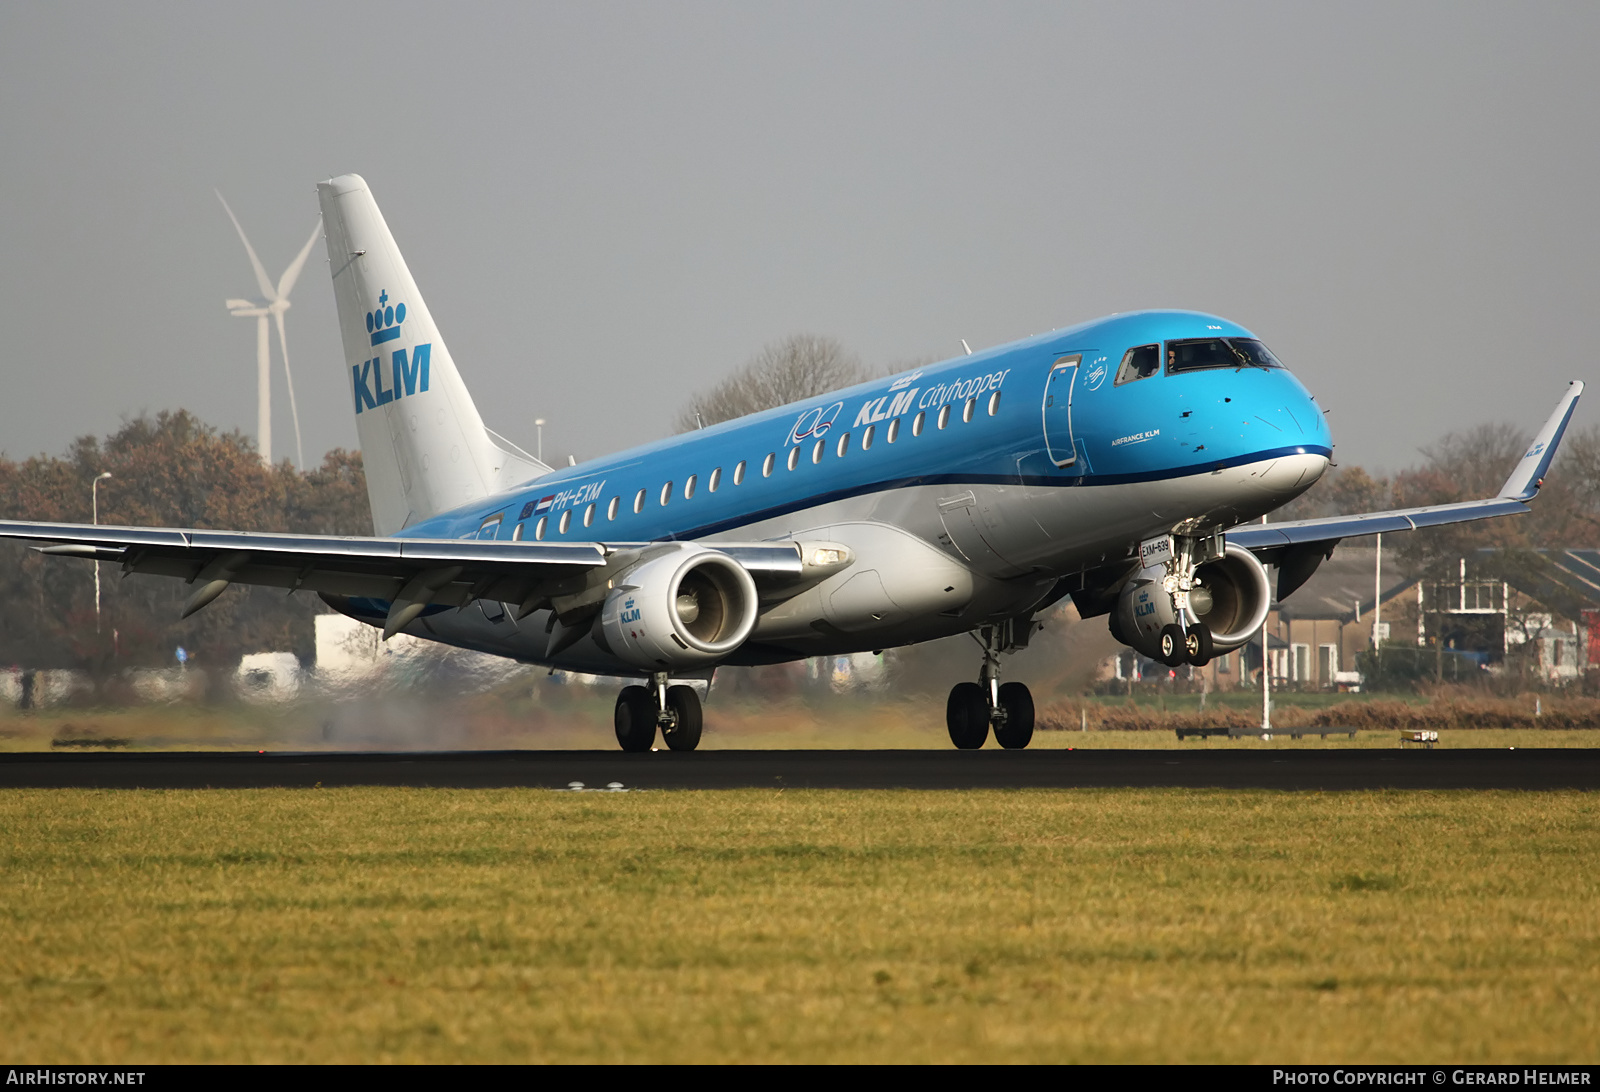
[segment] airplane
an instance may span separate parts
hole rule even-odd
[[[1254,522],[1309,489],[1330,465],[1334,444],[1317,399],[1247,328],[1217,316],[1171,309],[1118,313],[566,467],[550,467],[486,427],[365,180],[349,174],[318,184],[326,243],[376,535],[372,538],[1,522],[0,536],[37,543],[36,550],[188,581],[187,617],[239,582],[317,593],[331,608],[378,628],[558,669],[623,677],[613,725],[623,751],[695,750],[702,734],[701,698],[692,684],[724,665],[756,665],[887,648],[972,632],[983,646],[975,679],[955,683],[946,699],[946,727],[956,748],[1026,748],[1034,731],[1034,702],[1024,682],[1000,681],[1002,656],[1027,645],[1041,614],[1070,596],[1083,619],[1103,616],[1118,641],[1169,665],[1202,664],[1259,633],[1274,598],[1289,597],[1344,538],[1522,513],[1538,492],[1584,387],[1574,380],[1495,498],[1268,525]]]

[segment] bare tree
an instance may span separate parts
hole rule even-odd
[[[801,333],[771,344],[732,375],[706,391],[696,394],[677,416],[674,426],[680,433],[795,402],[863,381],[868,377],[859,359],[832,338]]]

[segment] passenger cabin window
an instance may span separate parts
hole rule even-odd
[[[950,416],[950,405],[947,403],[940,408],[937,419],[937,428],[943,430],[947,426]]]
[[[572,510],[568,509],[561,514],[558,530],[560,534],[564,535],[568,532],[571,522]]]
[[[518,523],[515,527],[513,532],[512,541],[523,541],[525,523]]]
[[[912,432],[914,437],[919,437],[923,431],[925,420],[925,411],[919,411],[912,423]]]
[[[1238,338],[1199,338],[1167,341],[1167,374],[1207,369],[1259,367],[1263,369],[1282,368],[1281,364],[1262,343],[1254,339]]]
[[[682,498],[686,500],[692,499],[697,483],[697,475],[692,475],[686,480]]]
[[[837,457],[843,457],[849,449],[850,433],[845,433],[840,438],[837,445]]]
[[[819,438],[814,445],[811,460],[815,464],[820,463],[826,448],[826,441]]]
[[[1127,349],[1115,379],[1115,384],[1119,385],[1148,377],[1157,373],[1160,369],[1160,345],[1152,344]]]
[[[672,496],[673,482],[669,481],[663,485],[660,494],[660,506],[666,506],[670,501]]]
[[[793,471],[798,464],[800,453],[798,446],[790,449],[787,460],[787,469]]]
[[[583,526],[587,528],[592,526],[596,508],[596,504],[592,502],[586,506],[583,518]]]
[[[733,474],[733,482],[736,486],[742,484],[745,476],[746,466],[746,462],[742,460],[736,465]]]
[[[963,423],[970,423],[975,413],[976,405],[976,397],[969,397],[964,404],[962,417]]]
[[[887,442],[892,444],[897,440],[900,427],[900,419],[897,417],[892,419],[888,427],[886,437]]]
[[[870,450],[874,439],[876,425],[869,425],[863,434],[861,445],[863,451]]]
[[[635,514],[641,513],[647,498],[647,491],[641,488],[636,495],[633,506],[633,510]]]
[[[772,474],[775,463],[775,454],[769,453],[764,459],[762,471],[764,477],[768,477]]]
[[[708,489],[712,492],[716,492],[720,484],[722,473],[722,469],[719,467],[713,470],[708,480]]]
[[[620,497],[613,496],[608,503],[607,514],[608,521],[613,521],[616,519],[620,505]]]
[[[543,540],[547,529],[547,517],[540,517],[536,524],[535,533],[535,540]]]
[[[997,390],[990,395],[987,407],[987,414],[992,417],[997,415],[998,410],[1000,403],[1001,392]]]

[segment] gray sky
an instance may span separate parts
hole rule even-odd
[[[665,435],[679,405],[771,341],[797,331],[834,335],[875,366],[994,344],[1111,312],[1162,305],[1216,311],[1255,330],[1329,407],[1340,462],[1394,470],[1445,430],[1493,419],[1535,428],[1570,378],[1591,378],[1585,322],[1596,300],[1600,4],[886,4],[97,4],[7,2],[0,9],[0,303],[6,353],[0,445],[9,456],[62,451],[73,435],[111,431],[125,414],[183,406],[220,426],[255,430],[254,321],[229,317],[222,300],[256,293],[250,266],[211,189],[225,194],[275,278],[316,222],[315,181],[352,170],[368,178],[489,425],[531,448],[534,417],[546,417],[545,454],[587,457]],[[294,291],[288,336],[309,457],[356,440],[321,244]],[[275,453],[293,453],[288,408],[276,364]]]

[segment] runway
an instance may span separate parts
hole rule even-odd
[[[1157,787],[1331,791],[1390,789],[1600,789],[1600,749],[1471,749],[1392,751],[1316,749],[1303,751],[1061,750],[1017,751],[720,751],[630,754],[614,751],[505,751],[342,753],[175,752],[117,754],[36,752],[0,754],[0,788],[137,788],[158,789],[385,786],[477,788],[516,787],[650,790],[773,789],[977,789]]]

